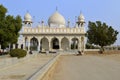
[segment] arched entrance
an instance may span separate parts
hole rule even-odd
[[[44,51],[49,50],[49,45],[48,47],[49,43],[49,42],[47,38],[45,37],[41,39],[41,47],[42,51],[46,50]]]
[[[53,38],[51,43],[52,47],[52,49],[59,49],[59,40],[57,38]]]
[[[71,42],[71,49],[78,49],[78,46],[79,42],[77,38],[73,38]]]
[[[30,50],[36,51],[38,48],[38,42],[37,38],[33,37],[30,41]]]
[[[68,50],[69,48],[69,41],[65,36],[61,41],[61,48],[64,50]]]

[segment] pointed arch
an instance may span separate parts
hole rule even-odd
[[[53,39],[52,37],[51,43],[52,49],[59,49],[59,39],[55,37]]]
[[[38,39],[34,37],[30,40],[30,49],[34,51],[35,50],[36,52],[38,45]]]
[[[62,37],[61,44],[61,48],[64,50],[68,50],[69,48],[69,44],[70,44],[68,39],[65,37],[63,39]]]
[[[49,49],[49,45],[48,47],[49,43],[49,42],[47,38],[45,37],[42,38],[40,44],[41,42],[41,47],[42,51],[50,50]]]
[[[71,43],[71,49],[78,49],[78,46],[79,42],[78,38],[72,38]]]

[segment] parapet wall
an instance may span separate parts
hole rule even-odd
[[[22,34],[55,34],[53,33],[58,34],[72,34],[70,33],[75,34],[85,34],[85,32],[83,28],[84,27],[78,28],[48,28],[50,27],[43,28],[35,27],[37,28],[25,27],[24,28]]]

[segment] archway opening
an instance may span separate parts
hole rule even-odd
[[[71,42],[71,49],[78,49],[78,46],[79,42],[77,38],[73,38]]]
[[[48,39],[44,37],[44,38],[41,39],[41,47],[42,51],[50,50],[49,49],[49,43]]]
[[[64,50],[68,50],[70,46],[69,45],[69,41],[65,36],[61,41],[61,48]]]
[[[57,38],[53,38],[52,41],[52,49],[59,49],[59,40]]]
[[[38,42],[37,38],[33,37],[30,41],[30,50],[36,51],[38,48]]]

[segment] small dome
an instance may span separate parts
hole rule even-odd
[[[65,25],[65,20],[63,16],[59,13],[58,12],[57,10],[56,12],[49,17],[48,22],[49,26],[51,24],[64,25]]]
[[[32,23],[32,18],[30,14],[27,12],[24,17],[24,21],[31,21]]]
[[[85,18],[82,13],[81,13],[79,17],[78,16],[78,21],[81,22],[85,22]]]

